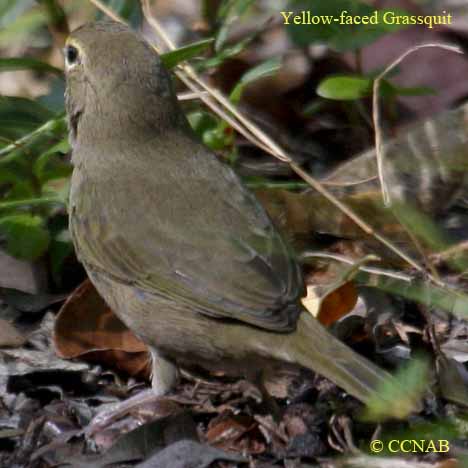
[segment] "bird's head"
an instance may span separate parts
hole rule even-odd
[[[167,124],[171,125],[180,113],[172,86],[171,80],[158,55],[145,40],[125,25],[110,21],[102,21],[84,25],[74,31],[68,38],[64,49],[66,81],[66,105],[72,143],[79,139],[80,127],[86,123],[87,132],[95,135],[121,132],[133,125],[147,128],[149,126],[155,130],[162,130]]]

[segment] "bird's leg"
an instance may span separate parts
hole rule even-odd
[[[177,382],[179,374],[177,367],[171,362],[161,355],[156,348],[149,346],[152,363],[152,370],[151,374],[152,388],[140,392],[124,401],[118,403],[96,415],[86,429],[86,433],[91,436],[102,430],[117,420],[127,415],[132,412],[136,412],[141,407],[154,404],[164,395],[168,393],[173,389]]]
[[[170,392],[176,386],[179,376],[178,368],[170,361],[165,358],[161,354],[156,348],[149,346],[152,362],[151,379],[153,392],[158,396],[163,396]]]

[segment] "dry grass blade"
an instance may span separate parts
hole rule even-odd
[[[187,92],[185,93],[179,93],[177,96],[179,101],[183,101],[196,100],[201,99],[201,95],[204,94],[206,95],[208,93],[202,92],[197,92],[199,93],[191,92]]]
[[[378,176],[381,187],[383,199],[385,206],[391,206],[390,194],[385,179],[383,168],[384,149],[382,132],[380,122],[379,93],[380,84],[383,79],[403,61],[410,55],[424,48],[438,48],[453,52],[462,54],[463,52],[460,48],[452,45],[439,43],[429,43],[425,44],[422,44],[412,47],[401,55],[378,75],[374,81],[373,86],[373,121],[375,136],[376,160],[377,160]]]
[[[401,280],[410,283],[413,279],[412,277],[403,273],[372,267],[365,267],[361,259],[361,263],[357,262],[358,270],[372,274],[384,276],[395,279]],[[322,258],[332,260],[343,263],[347,265],[356,265],[356,261],[354,259],[348,258],[342,255],[326,252],[306,251],[302,252],[300,258],[304,260],[311,258]],[[372,258],[370,260],[374,261],[378,260],[378,257]],[[368,256],[367,261],[372,256]]]
[[[111,9],[105,5],[105,4],[98,0],[88,0],[95,6],[104,13],[110,18],[118,22],[124,23],[126,22]]]

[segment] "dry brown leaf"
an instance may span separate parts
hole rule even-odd
[[[80,356],[92,361],[104,362],[133,376],[149,377],[149,360],[147,346],[128,329],[124,323],[120,321],[100,296],[90,281],[86,279],[71,295],[65,303],[57,316],[54,328],[54,343],[58,356],[65,358],[74,358]]]
[[[307,296],[301,300],[307,310],[325,326],[329,326],[353,310],[356,305],[358,298],[357,291],[352,281],[346,281],[350,278],[344,278],[344,273],[340,265],[330,264],[326,270],[317,270],[306,276]]]
[[[347,282],[336,289],[323,295],[323,289],[319,286],[309,284],[307,287],[307,296],[301,300],[306,309],[324,325],[329,326],[350,312],[356,305],[358,297],[356,289],[352,282]]]
[[[357,302],[358,296],[356,289],[353,282],[347,282],[326,296],[323,300],[317,318],[324,326],[329,326],[353,310]]]
[[[257,428],[258,424],[252,417],[240,414],[236,415],[229,413],[223,413],[211,421],[205,436],[210,445],[227,450],[239,452],[247,452],[253,454],[263,453],[266,448],[265,444],[260,440],[261,436]]]

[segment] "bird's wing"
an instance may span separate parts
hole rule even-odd
[[[118,281],[133,285],[143,291],[187,303],[197,312],[219,318],[240,320],[256,326],[277,331],[287,331],[294,328],[299,310],[297,303],[304,289],[300,269],[287,246],[256,199],[240,182],[235,174],[206,151],[196,164],[187,164],[183,167],[160,165],[157,177],[155,173],[158,169],[133,164],[120,172],[126,176],[116,176],[101,187],[93,187],[98,197],[92,203],[102,206],[101,210],[94,209],[95,216],[80,216],[80,212],[91,214],[91,207],[80,208],[72,218],[71,226],[74,237],[78,240],[78,254],[86,266],[97,268],[111,275]],[[84,181],[81,189],[90,190]],[[132,186],[125,185],[127,180],[132,180]]]

